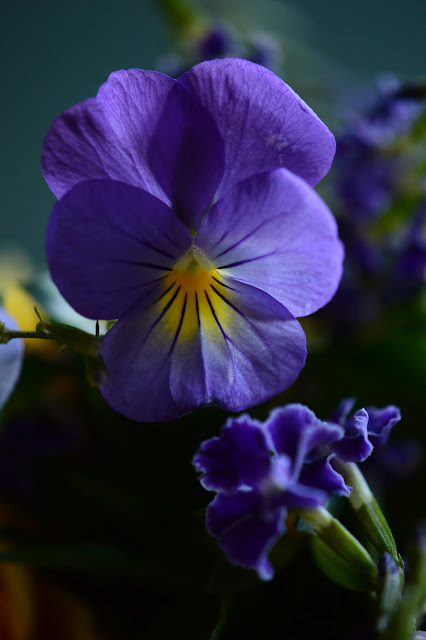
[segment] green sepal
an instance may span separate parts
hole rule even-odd
[[[356,515],[365,536],[380,554],[388,553],[399,567],[403,567],[403,563],[401,558],[398,553],[394,537],[380,507],[370,489],[360,469],[355,463],[339,462],[336,467],[343,476],[347,484],[352,487],[352,491],[348,499]]]
[[[372,588],[372,584],[370,579],[366,577],[365,572],[359,570],[340,556],[318,537],[319,536],[312,536],[311,546],[315,562],[317,566],[325,576],[340,586],[353,591],[366,592],[371,592]]]
[[[44,331],[52,338],[61,345],[68,347],[77,353],[91,357],[99,357],[100,339],[96,336],[79,329],[66,325],[58,324],[42,321],[37,324],[36,331]]]
[[[307,510],[301,510],[297,513],[310,524],[321,539],[326,544],[339,555],[348,563],[355,567],[357,571],[362,572],[370,584],[370,588],[375,589],[377,582],[377,567],[370,555],[360,542],[335,518],[323,507],[318,507],[317,509]]]
[[[362,504],[355,512],[366,536],[376,550],[382,553],[389,553],[398,566],[403,567],[402,560],[397,551],[395,540],[388,524],[374,496],[372,496],[371,502]]]

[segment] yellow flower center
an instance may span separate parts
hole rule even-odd
[[[233,309],[227,301],[231,292],[225,284],[220,274],[196,246],[192,246],[167,275],[163,281],[163,295],[156,303],[159,314],[163,314],[162,319],[166,332],[174,336],[181,341],[188,341],[198,332],[208,333],[210,338],[224,339],[222,330],[226,331],[226,326]]]

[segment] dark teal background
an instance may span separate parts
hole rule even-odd
[[[1,71],[1,119],[0,214],[1,225],[0,248],[12,243],[25,246],[38,266],[43,264],[45,226],[54,200],[43,180],[39,167],[42,140],[52,119],[59,113],[77,101],[93,95],[112,70],[132,67],[155,68],[159,57],[168,51],[171,40],[155,2],[146,0],[118,2],[94,0],[78,0],[71,3],[47,1],[37,2],[18,2],[3,4],[0,23]],[[312,28],[314,41],[318,49],[361,76],[372,79],[379,72],[392,71],[404,77],[417,77],[424,72],[424,3],[420,0],[406,0],[402,3],[382,0],[349,2],[335,1],[299,0],[294,6],[305,11]]]

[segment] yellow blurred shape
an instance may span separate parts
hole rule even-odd
[[[37,301],[22,287],[15,282],[10,284],[3,290],[3,306],[8,313],[15,319],[20,329],[24,331],[34,331],[39,320],[34,310]],[[50,354],[57,351],[57,347],[50,340],[36,339],[24,339],[25,346],[27,353]],[[44,312],[38,307],[42,317]]]

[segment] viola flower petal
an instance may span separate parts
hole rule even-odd
[[[157,72],[132,69],[113,72],[99,90],[97,96],[76,104],[53,121],[43,143],[42,170],[47,183],[56,196],[60,197],[72,187],[83,180],[109,178],[140,187],[169,204],[169,200],[153,175],[148,162],[149,147],[162,114],[162,108],[171,90],[177,85],[177,81]]]
[[[285,523],[286,509],[281,507],[265,512],[263,505],[263,499],[260,493],[240,491],[232,495],[218,494],[210,504],[207,510],[206,523],[208,532],[217,539],[218,543],[231,563],[256,570],[260,578],[265,581],[273,578],[273,568],[267,557],[269,551],[277,540],[285,532]]]
[[[332,215],[323,201],[305,182],[285,169],[278,170],[254,176],[237,185],[212,207],[203,222],[195,240],[196,244],[217,267],[221,273],[256,287],[268,293],[280,302],[296,317],[305,316],[317,310],[331,299],[339,284],[342,272],[343,246],[337,236],[337,226]]]
[[[177,260],[191,244],[191,234],[165,204],[150,194],[134,187],[110,180],[93,180],[80,183],[71,190],[56,204],[49,222],[46,244],[47,257],[52,278],[67,301],[82,315],[93,318],[116,319],[136,303],[141,301],[166,277]]]
[[[305,335],[300,325],[285,308],[265,293],[227,278],[218,278],[204,294],[203,311],[200,315],[201,345],[206,376],[206,388],[208,402],[236,412],[260,403],[290,386],[303,368],[306,356]],[[181,365],[179,379],[184,382],[183,369]]]
[[[13,390],[19,377],[22,365],[24,353],[24,344],[22,339],[14,339],[5,344],[0,344],[0,409],[3,407]],[[0,307],[0,322],[10,329],[18,330],[18,327],[13,318]]]
[[[306,357],[305,336],[300,325],[283,306],[262,292],[240,283],[231,288],[224,279],[211,280],[211,276],[201,275],[194,283],[186,273],[180,274],[173,271],[164,281],[158,291],[122,316],[104,338],[101,351],[109,374],[109,380],[100,390],[112,407],[131,418],[141,420],[170,420],[202,406],[214,404],[232,411],[237,411],[262,401],[288,387],[295,379],[303,366]],[[163,392],[165,401],[160,401]]]
[[[202,216],[211,201],[223,175],[224,167],[224,145],[216,124],[206,109],[178,84],[169,93],[150,144],[148,158],[155,176],[169,198],[175,213],[189,229],[197,229]]]
[[[202,443],[197,453],[194,457],[193,463],[197,471],[201,472],[200,483],[205,489],[223,492],[228,494],[233,493],[240,487],[255,487],[270,473],[271,463],[271,458],[266,436],[259,422],[246,415],[236,418],[230,418],[222,429],[220,437],[212,438]]]
[[[267,69],[245,60],[228,58],[204,62],[187,71],[179,80],[207,109],[214,119],[225,143],[226,170],[217,194],[217,199],[232,186],[252,175],[281,167],[287,168],[313,186],[323,178],[329,170],[335,153],[335,140],[329,130],[305,103],[279,78]]]

